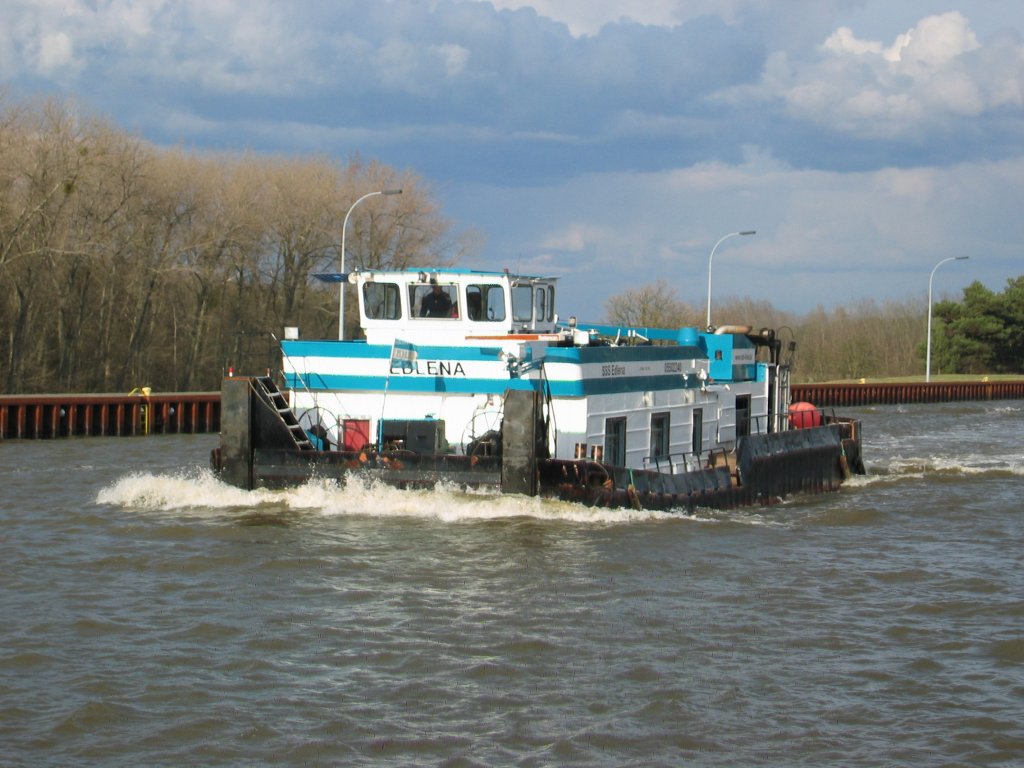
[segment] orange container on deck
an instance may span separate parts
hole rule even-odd
[[[789,423],[791,428],[800,429],[818,427],[822,425],[822,413],[812,403],[806,402],[795,402],[790,405],[789,412]]]

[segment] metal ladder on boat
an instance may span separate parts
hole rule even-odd
[[[289,405],[284,395],[270,376],[252,378],[252,384],[259,397],[269,404],[277,412],[278,416],[293,438],[296,448],[302,451],[311,451],[315,449],[304,429],[299,423],[294,412]]]

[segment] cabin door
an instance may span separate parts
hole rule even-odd
[[[625,466],[626,460],[626,417],[617,417],[606,419],[605,430],[604,461],[615,466]]]
[[[749,395],[744,395],[736,397],[736,439],[750,435],[750,419],[751,399]]]

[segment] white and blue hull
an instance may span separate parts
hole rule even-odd
[[[767,414],[768,390],[766,377],[730,384],[728,388],[706,384],[707,362],[696,348],[659,346],[607,347],[542,347],[528,342],[479,347],[417,346],[415,361],[392,360],[392,346],[356,342],[290,341],[283,344],[285,379],[300,421],[321,423],[333,444],[340,444],[345,422],[368,422],[368,434],[376,436],[380,420],[443,420],[447,442],[456,453],[487,430],[500,428],[502,398],[509,389],[535,390],[550,400],[552,431],[550,450],[555,458],[577,458],[604,444],[609,420],[625,419],[624,465],[639,468],[651,465],[651,417],[668,418],[667,453],[676,463],[710,448],[730,448],[736,440],[736,396],[748,396],[751,414]],[[754,432],[767,429],[766,419],[753,419]],[[694,433],[694,410],[700,410],[699,434]]]

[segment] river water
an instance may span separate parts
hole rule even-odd
[[[286,492],[244,492],[220,485],[205,469],[215,435],[0,443],[0,764],[11,766],[352,765],[513,766],[929,766],[1024,765],[1024,453],[1024,401],[847,409],[863,420],[868,475],[827,496],[798,498],[768,509],[681,515],[592,510],[568,504],[440,490],[420,493],[378,488],[311,486]]]

